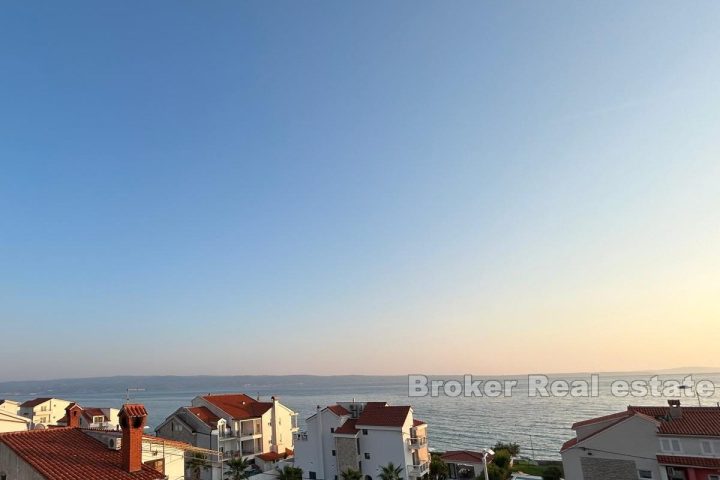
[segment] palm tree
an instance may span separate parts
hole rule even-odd
[[[348,469],[342,472],[341,473],[342,480],[361,480],[362,478],[362,474],[360,471],[352,469],[353,468],[348,468]]]
[[[381,467],[381,472],[378,476],[383,480],[400,480],[403,469],[404,468],[399,466],[395,467],[393,463],[391,462],[386,466]]]
[[[302,473],[303,473],[301,468],[293,467],[286,465],[283,470],[279,474],[279,480],[302,480]]]
[[[199,452],[195,452],[189,459],[186,466],[191,473],[193,480],[200,480],[200,476],[202,471],[211,468],[206,455]]]
[[[225,476],[230,480],[245,480],[248,476],[246,470],[251,466],[247,460],[240,457],[236,457],[228,461],[227,464],[228,471],[225,472]]]

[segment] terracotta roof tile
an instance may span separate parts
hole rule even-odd
[[[443,454],[441,457],[444,461],[457,462],[479,463],[483,463],[484,452],[479,452],[464,450],[460,451],[449,451]]]
[[[331,405],[326,408],[338,416],[350,415],[350,412],[344,407],[340,405]]]
[[[214,394],[201,397],[219,408],[236,420],[242,420],[260,417],[272,407],[272,402],[260,402],[244,394]]]
[[[572,429],[605,421],[617,419],[626,417],[630,415],[630,413],[626,411],[620,412],[593,418],[582,421],[576,422],[571,426]]]
[[[52,397],[41,397],[39,398],[33,399],[22,403],[20,406],[23,408],[31,408],[46,402],[52,399]]]
[[[657,460],[661,465],[676,466],[684,466],[704,468],[720,468],[720,458],[700,457],[674,456],[658,455]]]
[[[669,416],[670,411],[670,407],[663,407],[629,406],[628,411],[645,415],[651,417],[660,421],[658,432],[659,435],[720,436],[720,407],[681,407],[682,417],[673,419]]]
[[[346,434],[350,435],[357,434],[358,430],[356,427],[357,419],[348,419],[338,428],[335,431],[336,434]]]
[[[187,410],[190,412],[206,424],[212,427],[216,427],[218,422],[220,418],[210,411],[207,407],[200,406],[198,407],[187,407]]]
[[[165,476],[143,464],[141,471],[130,473],[122,469],[122,455],[120,451],[112,450],[78,429],[67,428],[52,429],[0,434],[0,442],[4,443],[26,462],[48,480],[162,480]]]
[[[357,420],[356,426],[376,426],[399,427],[404,425],[411,410],[411,406],[375,406],[370,408],[365,408]]]

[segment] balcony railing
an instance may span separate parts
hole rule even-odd
[[[420,477],[429,472],[429,466],[430,466],[429,462],[423,462],[419,464],[408,465],[407,470],[409,475]]]
[[[293,433],[293,440],[296,441],[306,441],[308,440],[308,436],[307,432],[301,431]]]
[[[411,449],[418,448],[419,448],[427,444],[427,437],[423,436],[421,437],[409,437],[407,440],[408,445]]]

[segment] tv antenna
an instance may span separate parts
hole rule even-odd
[[[130,403],[130,393],[133,392],[143,392],[146,390],[143,388],[127,388],[126,391],[126,402]]]

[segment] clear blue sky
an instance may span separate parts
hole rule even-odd
[[[284,2],[34,2],[5,2],[0,20],[0,366],[0,380],[121,374],[435,373],[609,370],[717,364],[717,339],[720,334],[720,2]]]

